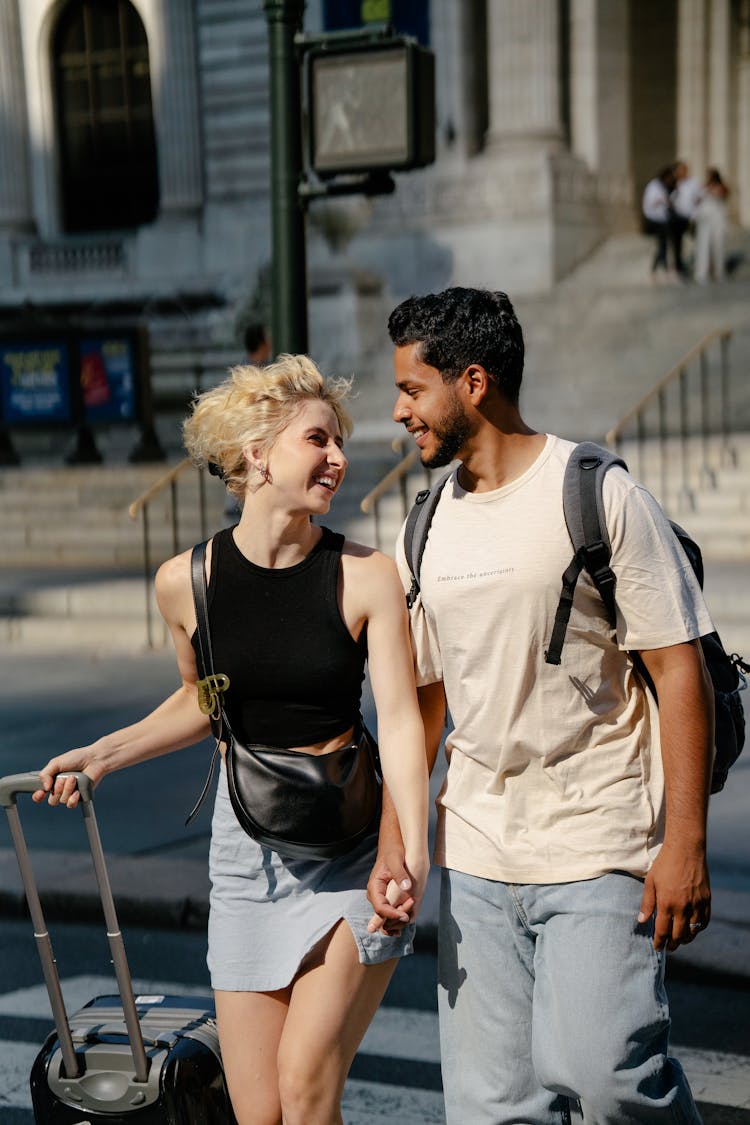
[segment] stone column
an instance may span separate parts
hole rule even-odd
[[[627,176],[629,169],[629,146],[630,124],[628,59],[628,10],[626,4],[612,4],[607,0],[571,0],[571,145],[573,152],[582,157],[592,170],[615,176]]]
[[[687,162],[693,175],[702,177],[707,163],[707,140],[708,70],[707,63],[708,13],[707,0],[679,0],[678,17],[677,98],[677,150],[673,157]]]
[[[563,140],[560,88],[560,37],[558,0],[488,0],[488,56],[491,61],[488,77],[489,87],[489,118],[488,149],[496,151],[519,144],[549,151],[560,150]]]
[[[477,25],[477,5],[465,0],[458,4],[453,0],[432,0],[430,21],[432,42],[436,55],[437,74],[436,93],[438,125],[438,144],[441,155],[471,156],[481,148],[486,121],[486,105],[487,45]]]
[[[723,175],[729,175],[730,155],[731,95],[730,91],[731,73],[731,0],[711,0],[709,50],[709,77],[707,162],[719,168]],[[696,173],[702,177],[703,170],[695,169]]]
[[[197,61],[192,0],[158,0],[154,4],[150,40],[150,66],[159,162],[160,196],[160,213],[165,217],[170,213],[191,213],[200,208],[203,198],[200,143],[201,128],[197,81]]]
[[[737,77],[737,158],[735,174],[736,182],[733,186],[736,190],[737,200],[736,204],[738,221],[745,227],[750,227],[750,0],[741,0],[739,8],[738,62]]]
[[[17,0],[0,0],[0,230],[28,229],[32,221],[30,189],[28,124],[22,60],[22,49]]]

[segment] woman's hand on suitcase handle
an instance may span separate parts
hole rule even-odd
[[[41,788],[33,793],[32,798],[38,804],[46,799],[51,806],[62,804],[71,809],[76,808],[81,800],[75,777],[63,777],[59,775],[74,772],[85,772],[96,786],[104,772],[101,766],[97,767],[91,746],[70,751],[52,759],[40,770]]]

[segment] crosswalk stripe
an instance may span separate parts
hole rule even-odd
[[[45,986],[40,984],[0,995],[0,1015],[22,1016],[33,1018],[51,1019],[50,1003]],[[116,978],[107,976],[80,975],[61,979],[61,988],[67,1010],[72,1014],[96,995],[117,994]],[[176,982],[156,982],[143,979],[133,979],[134,994],[211,995],[210,986],[189,986]]]
[[[0,1107],[31,1109],[31,1100],[29,1088],[29,1077],[32,1065],[39,1050],[39,1044],[0,1041]]]
[[[437,1017],[436,1013],[382,1006],[377,1012],[363,1040],[360,1050],[368,1054],[427,1062],[440,1063]]]
[[[670,1050],[679,1060],[689,1080],[694,1098],[701,1102],[736,1108],[750,1108],[750,1058],[731,1054],[671,1045]]]
[[[380,1083],[357,1080],[349,1080],[346,1084],[342,1101],[342,1113],[346,1125],[372,1125],[373,1121],[393,1121],[403,1125],[444,1125],[445,1119],[442,1093],[409,1089]]]
[[[376,1014],[360,1048],[361,1054],[438,1064],[440,1059],[437,1013],[383,1006]],[[347,1084],[344,1101],[347,1125],[370,1125],[374,1109],[381,1116],[385,1114],[407,1125],[429,1125],[443,1121],[442,1097],[437,1091],[413,1089],[351,1078]],[[729,1107],[750,1109],[750,1058],[729,1053],[696,1049],[675,1044],[669,1049],[680,1061],[689,1079],[696,1101]],[[40,1044],[0,1041],[0,1107],[30,1108],[28,1076]],[[49,1003],[45,987],[41,984],[0,995],[0,1015],[48,1020],[52,1027]],[[82,975],[62,979],[61,986],[68,1011],[75,1011],[95,995],[117,993],[113,977]],[[186,986],[182,983],[136,979],[133,983],[135,994],[204,995],[211,990],[203,986]]]

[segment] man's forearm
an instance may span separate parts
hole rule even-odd
[[[665,838],[705,848],[706,826],[714,736],[713,693],[698,642],[642,655],[658,693],[661,751],[665,781],[666,811]]]

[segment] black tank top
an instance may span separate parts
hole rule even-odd
[[[322,527],[322,536],[312,552],[300,564],[284,569],[265,569],[247,560],[234,542],[231,527],[214,536],[208,596],[210,630],[215,671],[227,674],[231,681],[224,700],[228,718],[238,740],[287,747],[309,745],[333,738],[356,724],[367,652],[365,629],[356,643],[343,620],[338,605],[338,576],[344,536]],[[191,641],[197,647],[197,633]]]

